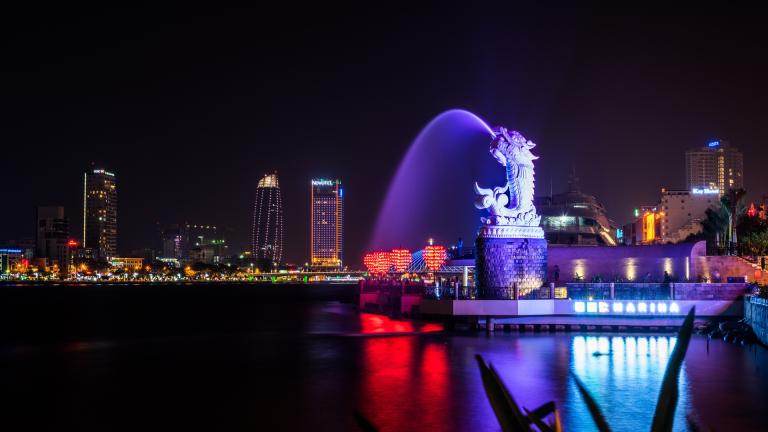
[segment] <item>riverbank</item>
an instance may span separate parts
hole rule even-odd
[[[768,299],[752,296],[746,296],[744,304],[744,316],[747,321],[763,345],[768,345]]]

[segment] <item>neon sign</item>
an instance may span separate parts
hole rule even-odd
[[[333,181],[324,179],[320,179],[318,180],[312,180],[311,183],[314,186],[333,186]]]
[[[720,142],[719,140],[716,140],[709,142],[708,145],[709,148],[719,147],[720,146]]]
[[[629,301],[623,302],[614,300],[611,304],[605,301],[576,301],[573,305],[573,311],[577,314],[627,314],[680,315],[680,307],[676,302],[660,301]]]
[[[719,189],[701,188],[692,188],[692,193],[695,194],[718,194],[720,193]]]

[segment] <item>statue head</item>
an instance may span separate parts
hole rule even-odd
[[[533,160],[539,159],[534,155],[530,151],[536,144],[531,141],[526,139],[523,135],[516,131],[510,131],[504,127],[493,128],[494,138],[490,146],[490,152],[499,163],[506,166],[510,160],[519,165],[533,166]]]

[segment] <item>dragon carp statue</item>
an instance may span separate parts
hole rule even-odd
[[[506,184],[490,189],[482,188],[475,182],[475,207],[481,210],[487,210],[489,215],[482,218],[477,240],[476,267],[476,280],[481,298],[500,298],[517,299],[532,295],[546,281],[547,257],[547,244],[534,203],[534,161],[539,158],[530,151],[537,145],[516,131],[511,131],[504,127],[493,128],[494,137],[490,145],[490,154],[506,169]]]
[[[506,168],[506,184],[502,187],[496,187],[492,189],[483,189],[475,182],[476,201],[475,206],[479,209],[489,209],[490,217],[480,219],[484,224],[495,225],[539,226],[540,219],[533,204],[534,188],[534,168],[533,161],[539,159],[529,151],[537,145],[516,131],[510,131],[502,126],[493,130],[495,137],[490,146],[490,152],[497,161]]]

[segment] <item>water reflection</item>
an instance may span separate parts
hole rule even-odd
[[[257,316],[260,331],[144,339],[96,341],[78,339],[50,346],[28,347],[0,346],[3,364],[0,375],[9,398],[7,423],[25,421],[31,430],[102,430],[116,419],[128,421],[125,428],[140,429],[151,423],[174,430],[357,430],[351,415],[357,408],[372,419],[382,432],[417,430],[495,431],[500,429],[484,393],[474,356],[478,352],[494,364],[520,404],[531,409],[554,399],[561,409],[565,430],[595,430],[589,414],[569,375],[576,372],[603,405],[615,430],[648,430],[663,373],[676,340],[673,336],[621,335],[432,332],[442,326],[357,313],[350,305],[322,304],[307,306],[297,314],[296,306]],[[683,415],[690,409],[712,430],[764,430],[764,401],[768,399],[768,351],[729,344],[696,336],[691,341],[680,380],[680,402],[677,412],[676,430],[684,429]]]
[[[363,340],[359,407],[383,430],[498,430],[498,425],[485,396],[473,356],[479,352],[495,366],[519,403],[530,409],[554,399],[559,405],[566,430],[595,430],[594,425],[582,398],[569,376],[571,372],[579,376],[609,416],[612,428],[617,431],[649,430],[665,368],[677,338],[673,336],[628,335],[624,336],[579,335],[535,335],[501,334],[488,336],[473,334],[469,335],[451,335],[368,338]],[[685,414],[696,411],[692,403],[693,391],[687,365],[710,361],[697,355],[686,360],[680,375],[680,396],[676,413],[675,430],[686,430]],[[716,389],[710,388],[708,382],[698,379],[698,394],[708,398],[717,398]],[[692,350],[706,342],[696,337],[691,344]],[[717,427],[717,418],[710,415],[708,426]],[[720,360],[725,365],[733,360],[727,357]],[[727,354],[741,356],[743,351]]]
[[[614,430],[645,430],[649,429],[661,383],[670,354],[676,342],[676,336],[574,336],[571,341],[572,367],[575,374],[580,377],[609,417]],[[595,428],[575,386],[571,383],[568,387],[567,399],[569,408],[563,420],[578,430]],[[680,376],[680,397],[676,414],[676,423],[675,430],[685,430],[685,413],[691,410],[687,385],[686,369],[683,365]]]
[[[418,332],[423,333],[442,331],[444,327],[440,324],[432,323],[422,323],[409,320],[398,320],[386,316],[366,313],[360,313],[360,329],[362,333],[367,335],[374,334],[397,334],[401,333],[405,334]]]
[[[364,411],[377,425],[381,425],[384,430],[408,430],[417,425],[428,430],[452,430],[449,423],[450,381],[447,347],[441,343],[422,341],[414,337],[366,338],[363,348],[363,358],[365,373],[362,378],[362,404]]]

